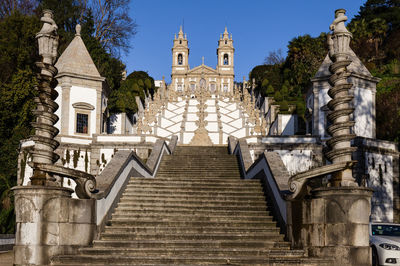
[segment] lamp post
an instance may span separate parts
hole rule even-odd
[[[36,104],[36,109],[32,111],[36,120],[32,123],[35,133],[31,138],[35,143],[34,149],[32,153],[32,160],[34,171],[31,180],[31,185],[50,185],[55,179],[49,174],[41,170],[39,165],[44,164],[48,165],[52,164],[58,160],[58,155],[53,152],[60,145],[54,138],[58,133],[58,129],[53,126],[58,121],[58,117],[53,113],[58,109],[58,105],[53,101],[57,98],[58,94],[54,89],[54,81],[53,77],[57,74],[57,69],[53,65],[57,55],[58,41],[57,26],[54,20],[52,11],[44,9],[44,13],[41,19],[43,25],[40,31],[36,36],[38,42],[39,54],[43,59],[35,64],[41,69],[38,78],[39,83],[36,89],[38,93],[34,100]]]

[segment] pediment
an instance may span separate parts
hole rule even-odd
[[[350,49],[350,54],[349,59],[353,62],[347,67],[348,71],[365,77],[372,77],[372,75],[361,61],[354,52],[354,51]],[[331,59],[330,59],[328,54],[327,54],[324,60],[314,77],[314,78],[318,78],[329,77],[331,74],[330,70],[329,72],[329,67],[332,63]]]
[[[94,110],[95,108],[94,106],[88,103],[84,102],[77,102],[71,105],[74,106],[72,107],[79,109],[90,110]]]
[[[188,71],[188,74],[218,74],[216,70],[208,66],[204,65],[200,65]]]

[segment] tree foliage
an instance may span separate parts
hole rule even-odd
[[[129,15],[129,4],[130,0],[93,0],[88,2],[86,8],[89,8],[93,12],[94,24],[94,37],[109,51],[118,53],[121,48],[125,53],[130,48],[129,39],[135,35],[137,26]]]
[[[368,0],[360,9],[359,14],[349,22],[347,26],[353,35],[351,46],[353,50],[374,76],[381,78],[377,86],[376,113],[377,137],[398,142],[400,138],[399,123],[395,122],[400,120],[399,105],[400,83],[400,0]],[[315,74],[327,54],[326,33],[321,33],[318,37],[313,37],[306,35],[293,38],[288,45],[288,53],[283,64],[278,59],[278,52],[270,52],[265,59],[265,64],[253,68],[249,75],[250,80],[255,79],[257,92],[265,96],[275,95],[275,102],[281,105],[283,100],[287,101],[289,105],[296,105],[296,112],[303,117],[305,112],[304,97],[311,84],[310,80]],[[386,115],[390,109],[390,116]]]
[[[19,141],[28,137],[32,131],[30,123],[32,120],[32,115],[34,88],[37,83],[34,71],[34,62],[39,58],[36,54],[35,40],[34,36],[39,29],[39,19],[35,16],[21,14],[17,9],[8,16],[0,21],[0,121],[0,156],[1,160],[0,169],[0,233],[9,233],[14,231],[12,220],[14,222],[12,194],[9,189],[16,184],[17,162]]]
[[[134,98],[138,95],[143,102],[146,97],[153,95],[155,87],[153,78],[149,76],[147,72],[141,71],[134,71],[125,79],[127,80],[122,81],[120,89],[115,91],[111,93],[109,100],[109,106],[111,113],[116,113],[125,112],[129,114],[135,113],[139,109]]]

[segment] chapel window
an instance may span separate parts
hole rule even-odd
[[[76,133],[88,134],[88,114],[77,113],[76,122]]]
[[[215,92],[216,88],[216,84],[212,83],[211,85],[210,83],[210,88],[211,92]]]
[[[225,40],[225,44],[227,44],[227,40]]]
[[[190,88],[193,94],[195,91],[196,86],[193,82],[191,85],[190,83]]]
[[[182,92],[182,84],[178,84],[177,88],[178,92]]]
[[[182,40],[179,40],[179,44],[182,44]]]
[[[228,85],[226,84],[224,84],[223,87],[224,92],[228,92]]]
[[[183,63],[183,58],[182,54],[178,54],[178,65],[182,65]]]
[[[230,64],[229,63],[229,61],[228,54],[224,54],[223,60],[223,64],[226,65]]]

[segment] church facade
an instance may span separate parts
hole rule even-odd
[[[218,42],[217,53],[217,63],[216,70],[203,64],[199,66],[190,69],[189,60],[189,51],[188,40],[181,27],[177,37],[176,34],[173,41],[172,54],[172,67],[170,88],[178,92],[191,91],[193,94],[197,88],[207,88],[213,95],[218,91],[229,92],[233,92],[234,82],[234,51],[232,35],[230,37],[226,27]]]

